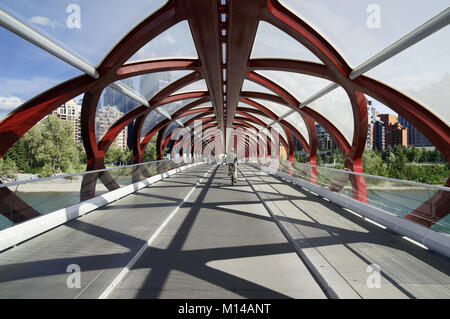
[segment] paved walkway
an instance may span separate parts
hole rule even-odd
[[[347,298],[450,298],[450,260],[441,256],[437,256],[418,246],[409,242],[397,234],[361,219],[348,211],[300,187],[245,165],[241,170],[264,201],[268,203],[275,216],[293,239],[301,253],[306,256],[328,284],[333,286],[339,296]],[[380,285],[378,289],[373,275],[366,284],[377,265],[381,271]]]
[[[399,236],[359,219],[350,213],[298,187],[241,164],[238,183],[232,187],[225,166],[199,165],[150,186],[100,209],[39,236],[0,254],[0,298],[97,298],[102,295],[111,298],[326,298],[322,279],[328,279],[339,296],[351,298],[450,298],[450,262],[406,241]],[[376,263],[382,268],[381,288],[367,288],[367,266]],[[75,263],[81,267],[81,288],[69,289],[66,283],[69,276],[67,266]],[[139,251],[143,252],[129,270],[123,271]]]

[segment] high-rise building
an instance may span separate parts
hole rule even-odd
[[[67,122],[73,130],[74,138],[75,142],[82,142],[81,131],[81,121],[80,123],[81,115],[81,105],[78,105],[75,99],[73,99],[68,101],[53,111],[52,114],[63,120]]]
[[[392,125],[399,121],[398,120],[397,116],[393,114],[379,114],[380,119],[384,124],[385,126],[390,125]]]
[[[407,128],[402,126],[398,121],[397,116],[392,114],[380,114],[380,120],[384,123],[385,129],[385,147],[391,146],[392,147],[396,145],[406,146],[408,145],[407,140]]]
[[[121,93],[115,90],[110,87],[106,87],[103,96],[103,104],[104,106],[108,105],[117,107],[118,110],[124,114],[126,114],[137,106],[137,102],[127,97]],[[127,134],[130,138],[126,142],[129,148],[132,149],[132,133],[134,125],[134,122],[131,122],[127,128]],[[133,80],[129,78],[128,79],[124,79],[120,81],[122,83],[134,90],[135,86]]]
[[[120,111],[114,106],[107,105],[97,110],[96,115],[95,122],[95,126],[97,142],[101,140],[101,138],[105,135],[108,130],[117,120],[121,118],[125,114]],[[126,128],[120,132],[116,138],[118,148],[122,150],[122,151],[126,150],[127,146],[127,141],[128,133],[127,128]]]
[[[377,115],[377,112],[376,107],[372,106],[372,101],[368,100],[367,103],[368,115],[368,119],[369,123],[373,123],[376,119]]]
[[[368,125],[367,137],[366,142],[366,147],[371,148],[373,148],[374,144],[374,123],[369,122]]]
[[[407,144],[410,146],[422,147],[425,146],[433,146],[433,144],[429,142],[427,138],[418,130],[410,123],[403,117],[400,114],[398,118],[400,124],[404,127],[408,128],[407,129]]]
[[[381,122],[379,117],[378,116],[373,124],[373,144],[372,148],[377,150],[380,152],[385,149],[385,127],[383,122]]]
[[[337,148],[337,144],[334,141],[331,136],[323,127],[318,124],[316,124],[317,142],[317,147],[320,153],[328,153],[332,151],[333,149]]]
[[[372,102],[371,100],[367,100],[368,120],[368,129],[366,143],[366,147],[370,148],[374,148],[374,142],[375,144],[374,135],[375,123],[378,119],[379,122],[378,113],[374,106],[372,106]]]

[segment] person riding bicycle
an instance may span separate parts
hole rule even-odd
[[[233,164],[234,167],[233,174],[235,184],[237,181],[237,166],[238,162],[237,155],[234,151],[234,149],[231,149],[229,153],[227,154],[226,158],[226,162],[228,166],[228,176],[232,175],[231,174],[231,170]]]

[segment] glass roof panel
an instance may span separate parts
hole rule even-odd
[[[252,116],[253,116],[257,118],[267,125],[268,124],[272,122],[273,120],[265,116],[262,116],[258,114],[248,113]]]
[[[250,58],[281,58],[311,61],[321,63],[321,61],[310,51],[300,43],[286,33],[266,22],[261,21],[259,24]]]
[[[352,106],[345,90],[340,87],[337,88],[308,105],[312,109],[319,113],[330,121],[344,136],[350,144],[352,143],[354,126]]]
[[[175,128],[179,127],[178,122],[177,124],[174,120],[168,127],[163,137],[164,139],[172,133]],[[192,115],[185,116],[181,118],[179,118],[179,121],[184,124],[185,122],[194,117],[198,115],[199,114],[190,114]]]
[[[167,104],[161,106],[162,109],[171,115],[172,115],[180,109],[188,104],[197,100],[197,98],[193,98],[189,99],[186,99],[177,101]]]
[[[203,79],[201,79],[188,85],[173,93],[172,95],[184,93],[189,92],[195,92],[204,91],[208,91],[205,80]]]
[[[164,72],[159,72],[141,75],[124,79],[119,81],[129,87],[136,91],[145,97],[149,100],[157,93],[172,83],[184,76],[192,72],[193,71],[168,71]]]
[[[133,0],[132,6],[128,1],[118,0],[98,0],[94,1],[88,0],[41,0],[37,1],[21,0],[1,0],[0,8],[7,12],[25,24],[92,65],[97,65],[118,41],[139,23],[167,2],[166,0]]]
[[[265,77],[270,79],[285,89],[297,99],[300,103],[323,88],[331,83],[330,81],[320,78],[302,74],[290,72],[280,71],[265,71],[260,70],[260,71],[255,72],[260,74]]]
[[[379,0],[375,2],[371,0],[347,0],[344,5],[343,1],[327,0],[305,0],[301,1],[295,0],[280,0],[281,3],[308,23],[331,43],[353,67],[358,65],[396,41],[448,7],[448,0],[421,1],[399,0]]]
[[[257,108],[253,106],[243,102],[238,102],[238,107],[243,107],[248,108],[257,109]]]
[[[157,125],[162,121],[167,118],[154,110],[148,114],[142,126],[141,131],[141,141],[145,135],[149,133],[151,129]],[[166,112],[170,115],[173,115],[177,111],[186,105],[196,100],[197,99],[186,99],[166,104],[160,107],[159,108]]]
[[[295,112],[285,118],[284,120],[295,127],[304,138],[309,144],[309,134],[305,122],[301,116],[298,112]]]
[[[255,101],[261,104],[269,109],[273,112],[279,117],[287,112],[291,110],[292,109],[284,105],[270,101],[259,99],[252,99]]]
[[[212,103],[210,102],[206,102],[204,103],[203,103],[191,109],[191,110],[200,109],[198,108],[212,107]]]
[[[439,117],[450,126],[450,114],[449,110],[450,92],[450,65],[449,61],[450,53],[450,27],[448,26],[439,31],[383,63],[366,73],[366,75],[375,78],[404,93],[419,102],[423,104],[426,108]]]
[[[171,28],[160,34],[134,54],[127,62],[131,62],[141,60],[146,60],[158,58],[183,57],[192,58],[197,58],[197,54],[190,30],[189,26],[187,21],[182,21]]]
[[[79,70],[53,56],[34,45],[22,39],[5,29],[0,27],[0,101],[0,120],[20,105],[37,95],[47,90],[60,83],[82,74]]]
[[[272,129],[275,129],[278,133],[280,135],[286,140],[284,141],[288,141],[285,131],[284,131],[279,123],[274,123],[274,125],[272,125]]]
[[[271,95],[275,94],[275,93],[268,89],[252,81],[246,80],[244,80],[243,85],[241,91],[246,91],[255,92],[273,94]]]
[[[154,127],[163,121],[168,118],[154,110],[153,109],[147,116],[141,128],[140,137],[141,135],[141,141],[143,140],[146,135],[150,132],[150,129]]]
[[[138,103],[119,92],[115,90],[110,87],[106,87],[103,91],[100,97],[97,105],[95,121],[95,133],[97,142],[99,142],[104,135],[113,124],[127,113],[137,107]],[[128,132],[126,128],[121,134],[127,135],[124,138],[126,141]]]

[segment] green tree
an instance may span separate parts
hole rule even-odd
[[[78,165],[79,161],[78,149],[76,143],[73,138],[73,132],[69,124],[50,114],[43,122],[43,126],[41,132],[42,138],[42,142],[38,149],[36,158],[40,161],[42,166],[49,165],[51,172],[64,172],[74,165]]]
[[[388,161],[388,173],[390,177],[401,179],[406,179],[405,175],[406,159],[406,158],[402,152],[396,153],[392,152],[389,154]]]
[[[384,169],[383,161],[381,157],[378,153],[371,149],[367,148],[364,152],[362,158],[362,164],[363,172],[368,174],[381,176],[385,174]]]
[[[0,174],[2,177],[2,179],[7,178],[14,179],[15,177],[15,173],[17,172],[17,168],[15,162],[10,158],[5,158],[7,159],[1,158],[0,159]]]
[[[344,158],[342,153],[337,149],[336,148],[332,150],[330,157],[331,157],[331,161],[329,161],[333,163],[333,166],[341,166],[343,167],[344,162]]]
[[[143,160],[145,162],[152,161],[156,160],[156,146],[157,134],[155,134],[150,140],[146,147],[144,151]]]
[[[42,141],[41,128],[40,124],[34,126],[21,138],[26,146],[26,160],[29,168],[34,168],[39,166],[38,158],[38,154]]]
[[[29,168],[27,162],[27,153],[26,146],[23,139],[19,139],[16,143],[14,143],[12,147],[5,153],[4,158],[6,160],[11,161],[16,164],[15,165],[15,170],[18,171],[28,171]]]

